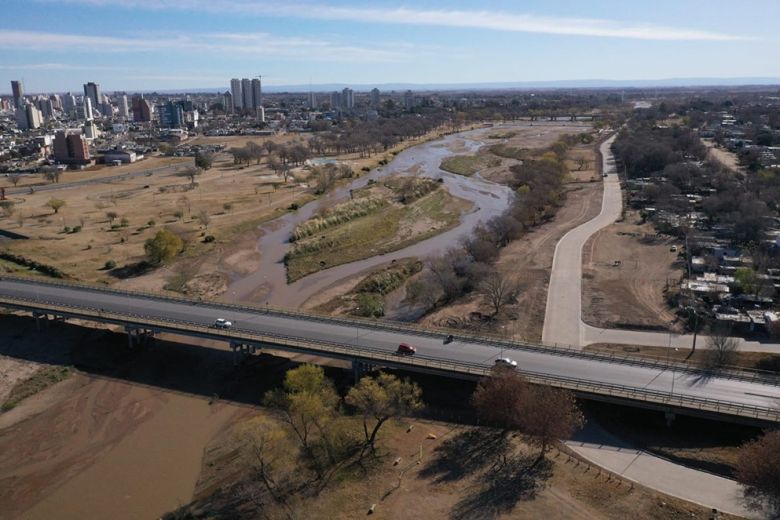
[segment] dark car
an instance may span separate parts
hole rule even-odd
[[[416,353],[416,348],[406,343],[400,343],[396,352],[397,354],[406,355],[412,355]]]

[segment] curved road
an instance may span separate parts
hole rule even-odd
[[[693,336],[671,333],[598,328],[582,322],[582,251],[585,244],[592,235],[614,222],[620,217],[622,209],[622,194],[613,156],[610,147],[616,136],[612,136],[600,145],[603,163],[604,186],[601,212],[591,220],[571,230],[563,236],[556,246],[547,296],[546,311],[542,337],[543,343],[580,347],[595,343],[606,343],[691,349]],[[758,352],[780,352],[780,345],[739,339],[739,350]],[[700,335],[697,342],[700,348],[706,345],[706,337]]]

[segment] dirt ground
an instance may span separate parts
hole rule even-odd
[[[737,172],[744,173],[744,168],[739,163],[738,157],[733,153],[721,147],[716,147],[715,143],[710,139],[701,139],[702,142],[709,150],[708,156],[732,171]]]
[[[405,419],[387,425],[380,439],[385,453],[378,466],[367,475],[331,486],[315,499],[296,506],[310,518],[347,519],[363,518],[373,504],[372,517],[391,519],[428,519],[432,518],[477,519],[520,518],[602,519],[645,518],[651,519],[706,518],[707,509],[661,495],[608,475],[554,448],[549,455],[549,462],[532,471],[525,469],[532,452],[515,438],[516,451],[505,466],[498,470],[493,465],[495,453],[490,453],[497,434],[443,422],[417,419]],[[209,445],[195,496],[194,510],[198,519],[207,516],[206,510],[219,510],[224,501],[210,496],[215,490],[224,489],[238,479],[236,467],[244,463],[237,451],[235,434],[226,428]],[[272,508],[265,508],[269,518],[284,518]]]
[[[624,221],[615,223],[598,232],[586,242],[583,252],[583,321],[598,327],[617,327],[665,330],[671,328],[677,331],[680,325],[664,300],[664,288],[678,283],[683,272],[682,263],[677,252],[670,251],[671,245],[681,246],[672,237],[657,236],[652,224],[642,224],[637,212],[627,211]]]

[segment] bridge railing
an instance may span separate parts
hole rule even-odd
[[[118,323],[128,323],[135,326],[177,333],[193,334],[228,341],[274,346],[312,353],[356,359],[375,364],[384,363],[409,369],[424,369],[482,377],[491,374],[495,368],[489,365],[422,356],[400,356],[394,353],[361,345],[355,345],[265,332],[261,333],[238,328],[226,329],[216,329],[188,321],[169,319],[129,312],[107,312],[96,307],[72,306],[35,299],[0,296],[0,304],[17,308],[22,307],[32,310],[44,306],[47,311],[58,314]],[[738,416],[770,422],[780,422],[780,409],[739,404],[732,402],[657,391],[566,376],[554,375],[520,369],[521,373],[532,383],[543,384],[566,389],[582,394],[590,394],[643,402],[671,408],[700,410],[718,414]]]
[[[511,340],[494,335],[467,331],[456,331],[434,327],[422,327],[418,325],[384,320],[378,321],[367,318],[351,317],[337,317],[314,313],[283,309],[258,304],[205,301],[176,295],[163,294],[141,291],[132,291],[110,287],[103,287],[66,280],[48,280],[43,282],[20,276],[3,276],[5,278],[27,283],[95,290],[128,297],[141,297],[161,301],[188,304],[206,305],[216,308],[234,310],[242,312],[253,311],[258,313],[295,319],[337,324],[353,327],[396,332],[443,339],[450,334],[467,341],[510,350],[523,350],[621,364],[662,369],[671,369],[683,372],[698,373],[707,372],[707,368],[699,364],[687,361],[671,360],[664,357],[639,357],[613,352],[584,351],[577,347],[557,344]],[[780,386],[780,376],[772,372],[734,367],[719,367],[715,373],[721,377]]]

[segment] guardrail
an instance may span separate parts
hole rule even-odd
[[[179,296],[140,291],[131,291],[109,287],[103,287],[72,281],[54,280],[42,282],[19,276],[4,276],[4,278],[34,285],[48,285],[104,292],[128,297],[149,299],[179,303],[205,305],[215,308],[235,310],[243,312],[253,311],[276,316],[378,330],[390,331],[429,337],[443,338],[454,332],[452,330],[421,326],[385,320],[379,321],[363,318],[336,317],[325,315],[284,309],[248,303],[236,303],[205,301]],[[529,351],[620,364],[662,369],[667,368],[682,372],[697,373],[707,372],[707,368],[696,363],[675,361],[660,357],[640,357],[611,353],[584,351],[576,347],[557,344],[550,344],[511,340],[488,334],[477,334],[472,332],[458,331],[454,334],[459,339],[474,343],[497,347],[504,349]],[[720,367],[716,373],[720,377],[780,386],[780,376],[772,372],[731,367]]]
[[[400,356],[394,353],[359,345],[346,345],[341,343],[269,333],[260,333],[238,328],[216,330],[210,327],[186,321],[154,317],[128,312],[107,312],[98,308],[66,305],[56,302],[27,298],[0,296],[0,305],[34,310],[43,308],[52,313],[119,323],[127,323],[140,327],[176,333],[195,334],[206,337],[250,344],[263,344],[333,356],[350,358],[377,364],[385,363],[413,370],[418,369],[446,372],[479,378],[489,375],[494,368],[489,365],[422,356]],[[531,383],[542,384],[567,389],[578,393],[612,397],[618,399],[643,402],[671,408],[696,410],[718,414],[736,416],[770,422],[780,422],[780,409],[737,404],[732,402],[689,396],[564,376],[560,376],[518,369]]]

